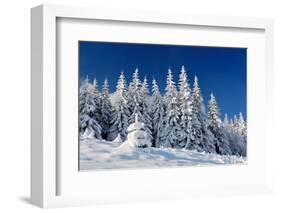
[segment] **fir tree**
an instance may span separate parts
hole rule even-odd
[[[223,128],[221,128],[221,122],[220,118],[219,111],[216,100],[213,94],[211,94],[211,97],[209,103],[209,108],[208,117],[210,122],[209,127],[215,137],[215,143],[216,151],[218,154],[227,155],[231,155],[232,153],[229,146],[229,142],[228,142],[224,133]]]
[[[225,113],[225,115],[223,123],[224,126],[229,126],[230,124],[227,113]]]
[[[242,135],[244,138],[244,142],[247,143],[247,124],[245,121],[245,125]]]
[[[117,138],[119,134],[123,142],[126,138],[127,134],[127,129],[129,124],[128,121],[130,112],[127,104],[126,91],[127,86],[126,85],[126,81],[123,72],[121,72],[120,76],[117,83],[116,90],[112,98],[112,102],[113,108],[111,126],[109,130],[109,134],[108,136],[109,140],[113,140]]]
[[[164,100],[165,111],[165,115],[163,119],[164,123],[164,128],[162,136],[161,134],[161,139],[160,146],[169,147],[176,147],[178,144],[178,137],[180,129],[181,129],[179,124],[180,114],[178,104],[177,95],[177,91],[173,77],[171,69],[169,69],[168,72],[165,93]]]
[[[242,156],[246,156],[246,146],[240,134],[236,131],[235,130],[229,121],[229,120],[226,113],[225,116],[222,128],[223,128],[224,134],[227,141],[228,141],[232,156],[233,155]]]
[[[238,133],[242,135],[245,128],[245,122],[242,114],[240,111],[239,115],[239,119],[237,121],[237,129]]]
[[[141,87],[141,82],[139,78],[139,74],[138,69],[137,67],[135,71],[133,74],[132,80],[129,86],[128,93],[128,104],[130,112],[129,123],[133,123],[135,118],[134,112],[135,113],[139,114],[138,115],[139,120],[142,122],[145,120],[142,114],[142,106]]]
[[[213,133],[208,128],[209,124],[208,119],[206,114],[202,96],[198,81],[198,79],[195,75],[194,82],[194,84],[192,93],[193,105],[193,110],[191,124],[191,132],[190,134],[191,140],[189,144],[186,144],[186,148],[190,149],[194,149],[198,151],[204,151],[210,153],[215,153],[214,137]]]
[[[112,107],[109,96],[109,87],[107,79],[105,79],[102,90],[101,107],[101,119],[100,124],[102,128],[102,137],[107,140],[108,138],[109,130],[111,122]]]
[[[230,124],[233,128],[233,120],[234,119],[230,118]]]
[[[220,118],[219,112],[216,100],[213,94],[211,94],[209,102],[209,108],[208,117],[210,121],[210,127],[213,129],[218,129],[220,126],[221,121]]]
[[[240,135],[245,139],[245,143],[246,142],[247,132],[246,127],[246,123],[244,119],[243,115],[240,111],[239,116],[239,118],[237,122],[237,130]]]
[[[95,97],[92,92],[92,86],[89,82],[89,78],[86,78],[82,83],[80,88],[79,97],[79,113],[80,123],[79,127],[80,133],[81,136],[94,137],[100,139],[101,139],[101,128],[95,116],[96,108],[96,102]]]
[[[96,119],[99,122],[97,123],[101,123],[101,94],[100,94],[98,86],[98,81],[97,83],[96,77],[93,81],[91,88],[91,92],[95,101],[95,106],[96,104],[94,115]]]
[[[125,145],[137,148],[144,148],[151,147],[151,139],[149,135],[146,131],[145,124],[139,121],[138,118],[138,114],[134,114],[135,116],[134,122],[131,124],[129,126],[127,130],[128,134],[127,139],[125,143]]]
[[[172,98],[177,97],[177,89],[175,85],[175,83],[173,79],[172,71],[169,67],[168,71],[166,83],[166,87],[165,89],[166,93],[164,99],[167,104]]]
[[[234,115],[233,124],[233,128],[236,129],[234,130],[238,132],[238,120],[236,115]]]
[[[179,119],[181,129],[179,132],[179,139],[180,143],[179,146],[182,147],[188,146],[187,144],[191,143],[190,142],[191,130],[192,110],[192,99],[191,90],[188,81],[187,75],[184,66],[182,66],[181,72],[179,78],[179,84],[178,101],[180,117],[180,121]],[[195,120],[194,123],[195,125]]]
[[[144,120],[142,121],[145,125],[145,129],[151,140],[152,138],[152,120],[151,118],[149,108],[150,110],[149,97],[149,90],[147,80],[147,78],[145,77],[141,87],[140,95],[141,99],[141,107],[140,111],[142,115]]]
[[[153,135],[152,145],[155,147],[160,147],[160,137],[163,132],[163,118],[164,114],[163,101],[159,88],[155,79],[153,79],[152,84],[152,88],[151,107],[152,127],[152,137]]]

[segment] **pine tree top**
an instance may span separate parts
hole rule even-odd
[[[244,118],[242,112],[240,112],[239,115],[239,121],[242,123],[246,122],[244,120]]]
[[[173,79],[172,71],[169,67],[168,71],[166,83],[166,89],[165,87],[166,95],[167,96],[175,97],[177,93],[177,89],[175,85],[175,83]]]
[[[139,88],[141,84],[141,82],[139,78],[139,74],[137,73],[139,73],[138,68],[136,68],[134,73],[133,74],[131,85],[132,86],[136,89],[140,89]]]
[[[225,113],[224,122],[225,127],[226,126],[229,125],[229,121],[227,113]]]
[[[237,121],[237,117],[238,116],[234,115],[234,124],[237,123],[238,119]]]
[[[98,83],[96,78],[94,78],[93,83],[92,85],[93,89],[98,90]]]
[[[215,97],[213,94],[214,93],[211,93],[209,102],[209,106],[208,117],[211,123],[211,126],[214,128],[218,128],[220,125],[220,116],[219,111]]]
[[[182,66],[181,71],[179,77],[179,93],[183,96],[188,96],[190,93],[190,88],[189,86],[187,74],[185,69],[184,66]]]
[[[205,107],[203,103],[203,98],[201,94],[201,90],[199,86],[199,81],[196,75],[194,78],[194,81],[192,93],[193,105],[195,110],[199,113],[205,113]]]
[[[146,76],[145,75],[142,85],[142,87],[141,87],[143,95],[145,96],[149,94],[149,91],[148,84]]]
[[[201,89],[200,89],[198,80],[197,76],[194,77],[193,92],[193,98],[197,101],[201,103],[202,101],[203,103],[203,98],[201,94]]]
[[[156,80],[153,78],[152,83],[152,91],[153,95],[159,95],[160,93],[160,91]]]
[[[119,91],[124,91],[126,89],[127,85],[124,73],[123,72],[122,70],[121,72],[117,83],[116,90]]]
[[[102,93],[105,95],[109,95],[109,86],[107,78],[105,78],[102,89]]]

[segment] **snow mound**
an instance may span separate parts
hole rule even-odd
[[[182,149],[162,148],[154,148],[150,147],[146,148],[137,148],[128,143],[124,142],[121,145],[113,142],[94,139],[82,139],[80,145],[80,170],[114,169],[129,168],[153,168],[166,167],[189,166],[219,165],[230,164],[243,164],[247,163],[246,158],[234,156],[224,156]]]
[[[135,122],[131,124],[130,125],[127,130],[128,134],[127,136],[127,140],[124,142],[123,146],[130,146],[138,148],[139,147],[143,148],[152,146],[151,145],[151,142],[148,134],[145,130],[145,124],[141,122],[138,121],[138,114],[135,114]]]
[[[120,134],[116,135],[118,136],[113,140],[113,143],[120,144],[123,142]]]
[[[127,136],[127,139],[122,146],[126,146],[128,145],[134,147],[149,147],[151,146],[151,142],[150,142],[148,134],[144,131],[135,131],[131,133]]]
[[[81,134],[81,138],[82,140],[94,138],[95,136],[95,134],[92,130],[91,132],[88,128],[83,132],[85,133]]]
[[[138,123],[133,123],[128,127],[127,131],[130,132],[134,131],[135,130],[145,130],[145,124],[140,122],[136,122]]]

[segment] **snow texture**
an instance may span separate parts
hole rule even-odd
[[[246,164],[247,162],[246,158],[235,156],[223,156],[217,154],[193,151],[184,149],[162,148],[155,148],[151,147],[145,148],[137,148],[126,143],[127,142],[120,144],[103,140],[93,139],[82,139],[80,142],[80,170],[118,169],[133,168],[154,168],[165,167],[188,166],[203,166],[212,165],[235,164]]]

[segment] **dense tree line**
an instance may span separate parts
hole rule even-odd
[[[108,82],[106,78],[100,91],[96,79],[92,82],[87,78],[81,82],[79,103],[80,123],[80,137],[93,137],[110,141],[120,137],[122,141],[126,140],[128,126],[134,122],[135,113],[140,121],[145,124],[145,130],[151,139],[152,146],[160,148],[162,147],[181,148],[225,155],[231,155],[246,156],[247,128],[242,113],[232,119],[225,115],[224,120],[221,120],[218,105],[214,95],[210,94],[210,99],[208,103],[208,112],[206,112],[199,84],[199,79],[195,76],[192,89],[185,69],[183,65],[179,76],[178,85],[176,85],[171,69],[168,69],[165,92],[161,94],[156,80],[152,79],[152,94],[150,94],[148,83],[146,77],[141,81],[139,77],[139,72],[137,68],[133,74],[131,81],[128,86],[123,71],[120,75],[117,83],[115,92],[110,95]]]

